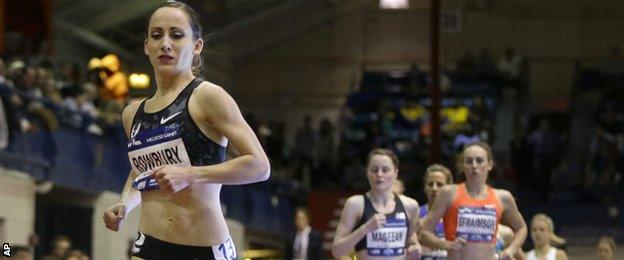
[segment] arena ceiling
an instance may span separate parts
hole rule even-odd
[[[309,31],[326,24],[332,20],[365,7],[375,7],[379,0],[189,0],[184,1],[200,12],[203,18],[208,50],[206,59],[212,78],[226,84],[232,80],[230,71],[235,63],[250,56],[278,46],[282,43]],[[53,14],[54,32],[72,36],[73,40],[97,50],[117,53],[127,62],[147,66],[142,49],[145,27],[149,14],[166,0],[56,0]],[[623,16],[624,1],[608,0],[591,1],[579,0],[446,0],[442,4],[453,8],[480,9],[499,15],[519,17],[529,19],[536,16],[569,17],[586,17]],[[428,8],[429,0],[411,0],[412,8]]]
[[[283,42],[324,24],[331,20],[369,5],[375,4],[378,0],[190,0],[185,1],[201,13],[203,20],[207,45],[210,51],[206,53],[211,72],[223,82],[232,80],[228,72],[236,61],[278,45]],[[68,35],[82,43],[103,51],[114,52],[130,63],[145,63],[146,61],[142,54],[145,27],[149,14],[165,0],[142,0],[138,1],[116,0],[57,0],[54,8],[53,21],[56,32]]]

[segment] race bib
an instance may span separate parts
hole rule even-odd
[[[434,250],[430,251],[427,251],[422,253],[421,260],[445,260],[447,257],[447,251],[443,250]]]
[[[133,183],[133,188],[141,191],[145,191],[158,188],[156,181],[149,175],[158,167],[164,165],[168,165],[191,166],[189,157],[181,137],[178,123],[148,130],[134,134],[128,142],[128,155],[133,170],[138,174]]]
[[[496,209],[492,207],[474,207],[466,206],[464,207],[460,207],[458,211],[457,232],[457,236],[465,239],[470,242],[490,242],[495,238],[497,225]]]
[[[221,244],[216,246],[212,246],[212,250],[215,257],[215,259],[222,260],[232,260],[237,258],[237,255],[236,248],[231,238],[228,238],[225,242]]]
[[[368,255],[373,256],[394,256],[403,255],[405,252],[405,248],[408,228],[407,227],[407,221],[404,212],[400,212],[392,217],[387,217],[384,226],[374,231],[367,234],[367,245]]]

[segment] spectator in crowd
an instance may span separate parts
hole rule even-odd
[[[365,166],[359,158],[355,156],[351,156],[353,157],[347,159],[348,163],[343,170],[343,174],[341,183],[341,187],[346,187],[354,191],[365,191],[368,187],[368,182],[366,178],[362,173],[366,171]]]
[[[58,73],[56,81],[56,87],[59,91],[62,97],[65,98],[76,95],[79,90],[80,82],[80,73],[78,65],[74,63],[68,62],[62,62],[59,67]]]
[[[89,260],[90,258],[89,256],[80,250],[78,249],[72,249],[68,251],[64,257],[63,260]]]
[[[426,93],[426,73],[425,73],[421,71],[417,62],[413,62],[410,66],[409,73],[410,82],[408,84],[406,91],[409,94],[416,95],[420,93]]]
[[[560,159],[557,167],[553,170],[551,178],[551,184],[553,188],[553,192],[556,198],[561,199],[566,199],[567,194],[574,188],[579,186],[580,182],[580,172],[574,166],[574,162],[567,156],[565,156]]]
[[[457,76],[459,81],[466,82],[471,82],[475,81],[477,65],[475,57],[472,53],[467,51],[457,63]]]
[[[1,56],[0,58],[0,84],[5,84],[7,83],[6,72],[6,65],[3,58]]]
[[[296,234],[293,240],[289,240],[289,244],[286,248],[286,259],[297,259],[316,260],[325,259],[322,244],[323,240],[320,232],[311,228],[310,223],[310,218],[308,210],[302,207],[300,207],[295,210],[295,218]]]
[[[283,163],[284,158],[285,154],[284,151],[286,147],[286,142],[285,144],[286,136],[286,128],[284,122],[273,121],[269,125],[270,130],[270,134],[267,139],[267,154],[270,160],[279,164]]]
[[[596,259],[601,260],[614,260],[616,256],[616,244],[614,238],[610,236],[603,236],[601,237],[600,237],[597,244],[596,253]]]
[[[616,116],[613,110],[608,108],[599,115],[599,119],[593,133],[589,149],[589,161],[587,167],[587,175],[585,181],[586,188],[594,188],[594,184],[597,184],[603,199],[608,200],[613,198],[617,185],[618,166],[621,152],[618,148],[618,137],[622,128],[616,120]]]
[[[76,92],[76,95],[69,96],[64,99],[63,104],[68,108],[76,112],[80,112],[80,114],[74,113],[70,114],[72,115],[71,122],[78,127],[82,126],[83,120],[83,115],[90,116],[94,121],[101,115],[98,109],[95,104],[95,99],[96,101],[98,95],[97,88],[94,84],[87,82]],[[90,133],[97,135],[102,135],[103,131],[102,128],[92,121],[88,126],[87,129]]]
[[[29,247],[20,245],[13,245],[11,248],[11,258],[9,259],[22,260],[33,260],[34,256],[31,249]]]
[[[313,186],[317,187],[331,183],[337,183],[338,177],[334,171],[335,157],[335,150],[334,127],[332,123],[329,119],[325,118],[320,122],[319,133],[318,149],[316,149],[317,154],[316,154],[318,165],[313,176]]]
[[[58,235],[52,240],[51,247],[51,253],[43,257],[43,260],[62,260],[71,248],[72,246],[72,242],[70,238],[64,235]]]
[[[465,125],[461,131],[461,132],[456,135],[453,141],[453,145],[452,152],[451,154],[455,154],[461,151],[465,145],[476,142],[481,141],[480,135],[472,125]]]
[[[499,61],[497,67],[499,72],[505,81],[506,84],[516,87],[520,86],[524,63],[524,58],[520,55],[516,54],[515,50],[511,47],[505,48],[504,54]]]
[[[563,147],[562,137],[552,129],[550,121],[547,119],[541,119],[539,122],[539,127],[529,134],[528,143],[532,149],[532,172],[531,170],[532,179],[536,189],[540,191],[547,191],[550,187],[550,178],[552,170],[556,167],[556,163],[559,161],[560,153]]]
[[[306,189],[310,189],[311,178],[314,162],[315,147],[317,138],[316,133],[312,126],[312,119],[311,115],[305,115],[303,119],[303,125],[297,130],[295,140],[294,155],[297,166],[296,167],[296,174],[299,180]]]
[[[98,95],[97,88],[94,84],[90,83],[84,83],[75,96],[70,96],[64,99],[64,105],[71,109],[88,115],[92,117],[98,117],[98,111],[95,105],[95,101]]]
[[[479,53],[475,63],[475,69],[477,78],[482,82],[488,82],[494,84],[498,83],[496,82],[498,73],[496,65],[491,56],[490,50],[484,47]]]
[[[49,109],[44,106],[44,105],[39,99],[44,98],[42,89],[37,86],[37,68],[27,65],[19,72],[17,80],[14,81],[16,89],[20,91],[29,98],[25,98],[20,102],[15,103],[19,109],[23,109],[28,113],[35,116],[41,120],[47,131],[55,131],[59,126],[56,115]]]

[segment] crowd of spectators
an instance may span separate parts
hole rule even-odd
[[[585,122],[582,127],[593,129],[591,135],[572,140],[577,131],[572,121],[585,109],[579,109],[573,104],[586,104],[576,101],[584,95],[573,95],[570,110],[553,113],[534,113],[528,102],[526,71],[527,60],[510,48],[505,50],[497,64],[491,60],[489,51],[483,50],[477,59],[471,58],[472,54],[466,54],[453,69],[444,70],[450,85],[443,88],[442,109],[442,162],[450,166],[454,165],[453,157],[463,144],[477,140],[487,141],[492,144],[497,162],[491,181],[492,185],[509,189],[529,200],[544,201],[617,201],[622,184],[624,138],[622,134],[624,106],[620,96],[611,93],[623,90],[624,71],[613,72],[624,60],[615,56],[617,48],[611,51],[604,74],[600,94],[592,113],[593,121]],[[363,173],[363,156],[373,147],[386,147],[395,150],[402,158],[401,178],[406,178],[407,192],[420,190],[419,178],[410,178],[410,172],[421,172],[419,166],[426,164],[431,140],[431,127],[428,110],[430,103],[425,96],[428,76],[414,65],[408,72],[383,74],[374,72],[364,76],[362,88],[349,96],[345,109],[338,121],[334,122],[322,117],[305,116],[300,128],[295,130],[293,144],[288,143],[284,123],[261,123],[259,135],[265,134],[266,147],[276,167],[285,169],[287,177],[298,182],[305,188],[364,190],[368,184]],[[584,149],[576,150],[570,146],[573,141],[587,144]],[[279,132],[270,126],[280,125]],[[366,79],[373,84],[366,85]],[[272,140],[280,140],[278,145]]]
[[[492,58],[489,50],[483,49],[477,57],[468,52],[452,66],[443,70],[441,121],[442,141],[442,163],[453,167],[454,156],[464,144],[480,139],[492,144],[497,164],[491,180],[492,185],[508,189],[521,196],[544,201],[604,200],[609,202],[618,201],[623,183],[624,160],[624,59],[618,47],[613,47],[603,66],[596,68],[579,68],[571,108],[560,115],[531,114],[528,101],[527,59],[510,48],[506,49],[497,64]],[[305,192],[315,189],[326,189],[360,191],[365,190],[368,184],[364,173],[364,156],[373,146],[393,149],[401,158],[401,176],[406,184],[406,194],[415,195],[422,187],[420,175],[428,161],[432,133],[429,110],[431,103],[427,96],[430,78],[414,63],[410,69],[402,72],[365,72],[359,91],[350,94],[339,118],[335,121],[320,115],[305,115],[298,129],[287,129],[285,122],[257,120],[252,114],[246,117],[271,159],[274,173],[270,182],[293,187],[280,192],[289,192],[295,199],[295,205],[305,205]],[[98,66],[85,68],[73,63],[53,61],[47,59],[16,56],[0,58],[0,81],[4,124],[0,136],[0,145],[7,149],[20,149],[12,144],[10,135],[42,130],[54,131],[62,125],[76,128],[98,136],[120,131],[120,114],[128,99],[128,86],[118,86],[121,68],[118,60],[107,55]],[[591,109],[591,121],[581,123],[593,129],[587,139],[586,149],[579,151],[571,148],[571,142],[576,130],[572,121],[581,116],[587,103]],[[594,100],[585,100],[587,92],[598,92]],[[288,135],[294,136],[291,143]]]
[[[39,126],[49,131],[54,131],[62,124],[73,126],[77,128],[84,127],[91,133],[97,135],[103,135],[109,127],[119,124],[120,118],[119,114],[125,105],[128,91],[125,76],[121,93],[109,94],[119,89],[111,89],[110,85],[120,85],[115,83],[109,83],[120,73],[119,60],[113,55],[108,55],[109,62],[93,68],[82,68],[77,64],[69,62],[61,62],[57,64],[50,60],[35,60],[19,56],[11,58],[7,62],[0,56],[0,84],[2,84],[2,94],[7,123],[10,128],[22,132],[35,131]]]
[[[49,250],[41,259],[44,260],[87,260],[91,259],[89,255],[82,250],[77,248],[72,247],[72,240],[68,236],[62,235],[56,235],[52,240]],[[11,246],[11,257],[20,260],[31,260],[35,259],[35,254],[33,246],[17,245]]]

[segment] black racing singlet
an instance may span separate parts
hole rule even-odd
[[[225,148],[211,140],[203,133],[192,119],[188,109],[189,99],[194,89],[204,81],[199,78],[195,78],[185,87],[174,101],[162,110],[152,113],[144,112],[145,100],[142,101],[133,119],[131,135],[128,141],[128,154],[131,166],[138,176],[133,183],[133,187],[138,190],[144,191],[158,188],[157,182],[148,177],[152,170],[162,165],[199,166],[217,164],[223,162],[225,158]]]
[[[395,207],[394,211],[386,215],[386,222],[383,227],[369,233],[355,245],[355,252],[366,249],[369,256],[396,256],[403,255],[408,242],[409,218],[398,195],[394,195],[395,199]],[[374,214],[378,213],[373,206],[372,203],[366,194],[364,194],[364,208],[362,216],[353,230],[358,228],[369,220]]]

